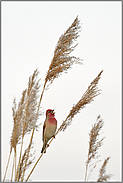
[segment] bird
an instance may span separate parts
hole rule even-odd
[[[46,153],[46,149],[45,152],[44,149],[45,149],[48,144],[47,144],[49,140],[53,137],[55,138],[54,134],[55,134],[57,127],[57,120],[55,118],[55,114],[54,110],[50,109],[49,108],[46,112],[46,118],[44,122],[43,129],[43,138],[42,136],[43,142],[43,146],[41,152],[42,153],[44,151],[44,153]]]

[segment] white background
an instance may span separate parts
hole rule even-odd
[[[63,73],[59,78],[54,80],[53,84],[49,88],[44,94],[41,105],[44,115],[40,117],[39,122],[44,122],[45,118],[45,112],[48,108],[55,109],[58,126],[59,127],[68,114],[73,105],[77,103],[89,85],[102,69],[103,71],[98,87],[102,90],[100,95],[96,97],[92,103],[87,105],[81,112],[75,116],[71,125],[67,128],[65,132],[60,132],[47,150],[47,153],[43,156],[30,178],[33,181],[41,181],[45,180],[50,181],[83,181],[85,174],[85,167],[87,158],[89,135],[90,129],[95,122],[98,115],[100,114],[104,122],[103,133],[101,137],[106,136],[103,146],[99,150],[101,161],[88,179],[92,181],[97,180],[99,170],[105,158],[111,157],[107,167],[107,173],[115,175],[109,180],[116,181],[121,181],[121,2],[88,2],[71,2],[48,2],[2,2],[2,79],[2,132],[2,180],[3,177],[10,149],[9,143],[12,131],[13,124],[12,113],[12,105],[14,97],[19,101],[22,92],[27,86],[29,76],[33,74],[33,72],[37,67],[40,73],[39,76],[41,79],[42,89],[47,70],[53,57],[55,47],[59,38],[73,22],[77,15],[81,22],[82,30],[78,39],[79,44],[72,54],[83,59],[83,65],[74,65],[68,72],[68,74]],[[42,146],[42,124],[38,132],[34,133],[34,147],[36,151],[36,160],[39,157]],[[12,158],[6,178],[10,181],[11,174]],[[30,139],[28,135],[25,139],[26,146]]]

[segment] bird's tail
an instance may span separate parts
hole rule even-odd
[[[44,150],[44,152],[45,153],[46,153],[46,149],[45,152],[44,149],[46,148],[47,143],[44,142],[43,145],[41,152],[41,154]]]

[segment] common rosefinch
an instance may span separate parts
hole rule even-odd
[[[46,147],[47,143],[54,135],[56,131],[57,125],[57,120],[55,119],[55,115],[54,110],[48,109],[46,112],[46,117],[43,127],[43,147],[41,151],[41,154]],[[46,150],[43,152],[46,153]]]

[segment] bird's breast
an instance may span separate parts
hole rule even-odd
[[[54,118],[49,118],[48,121],[48,123],[55,124],[57,124],[57,120]]]
[[[55,118],[51,118],[46,121],[46,125],[44,133],[44,138],[49,140],[55,133],[57,126],[57,120]]]

